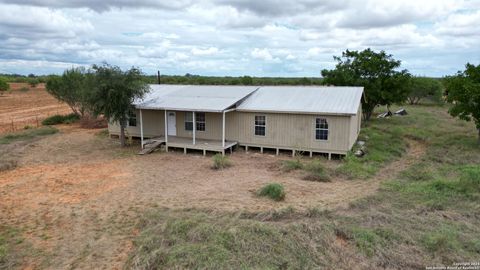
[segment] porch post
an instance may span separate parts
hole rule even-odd
[[[197,144],[196,143],[196,113],[194,112],[192,112],[193,116],[193,129],[192,127],[193,133],[193,145]]]
[[[144,143],[143,130],[143,124],[142,111],[140,108],[139,112],[140,110],[140,125],[141,141],[141,149],[145,148],[144,147],[144,145],[143,141]]]
[[[225,147],[225,111],[223,111],[222,120],[222,149],[226,148]]]
[[[164,111],[165,115],[164,113],[165,117],[164,129],[165,143],[169,142],[168,141],[168,132],[167,117],[167,110]]]

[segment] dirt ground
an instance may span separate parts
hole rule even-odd
[[[37,126],[46,117],[56,114],[66,114],[71,112],[68,106],[62,103],[60,103],[53,97],[45,91],[45,84],[38,84],[35,88],[31,88],[27,83],[10,83],[10,87],[11,91],[0,96],[0,133],[10,132],[13,130],[23,129],[26,125]],[[19,90],[23,88],[30,89],[27,91]]]
[[[61,132],[25,145],[9,146],[15,149],[18,160],[18,168],[0,173],[0,219],[8,225],[21,228],[34,251],[25,267],[63,269],[68,268],[95,269],[118,269],[122,267],[132,246],[132,240],[136,233],[135,226],[140,214],[153,207],[180,208],[201,208],[225,211],[266,211],[290,206],[300,210],[310,207],[331,208],[344,206],[353,200],[374,193],[378,188],[382,180],[390,178],[420,158],[426,149],[421,143],[409,141],[410,146],[407,154],[401,159],[392,163],[380,171],[372,180],[354,180],[336,179],[328,183],[304,181],[300,172],[283,173],[279,167],[279,161],[290,157],[238,151],[231,155],[233,167],[219,171],[211,170],[211,158],[193,154],[155,152],[149,155],[137,156],[138,146],[121,149],[117,141],[97,135],[98,130],[86,130],[73,126],[61,127]],[[286,189],[287,196],[284,202],[276,202],[255,196],[254,192],[264,184],[273,181],[283,183]],[[331,161],[329,166],[336,166],[336,161]]]

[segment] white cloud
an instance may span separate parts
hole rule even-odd
[[[214,47],[210,47],[205,49],[194,47],[193,49],[192,47],[191,53],[196,56],[208,56],[216,54],[219,52],[218,48]]]
[[[0,65],[3,70],[27,74],[36,73],[63,72],[62,63],[84,65],[105,61],[126,68],[135,65],[147,72],[154,72],[160,68],[164,74],[183,74],[187,73],[219,75],[288,76],[318,76],[321,69],[334,67],[332,55],[339,55],[346,49],[358,50],[370,47],[376,50],[384,50],[403,62],[414,73],[440,76],[460,70],[467,61],[479,63],[480,25],[480,1],[456,0],[411,0],[397,1],[375,0],[358,1],[354,0],[329,0],[325,1],[307,0],[290,1],[218,0],[186,0],[169,2],[150,0],[131,1],[123,0],[107,0],[100,2],[92,0],[61,1],[57,0],[0,0],[0,41]]]

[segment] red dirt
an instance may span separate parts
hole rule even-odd
[[[65,104],[58,102],[56,99],[46,92],[44,84],[39,84],[36,88],[32,88],[26,83],[10,83],[11,91],[0,96],[0,133],[11,132],[15,130],[23,129],[26,125],[35,126],[40,125],[42,120],[47,117],[56,114],[66,114],[71,112],[70,108]],[[21,91],[21,89],[25,87],[30,90],[27,91]]]
[[[25,265],[36,266],[47,263],[48,268],[111,268],[115,269],[122,268],[132,244],[132,240],[136,234],[135,223],[144,211],[153,207],[217,209],[223,211],[265,211],[290,206],[300,210],[310,207],[334,208],[345,205],[354,200],[376,192],[382,180],[390,178],[420,158],[425,149],[421,143],[409,140],[410,146],[407,156],[386,166],[372,180],[352,180],[334,179],[329,183],[302,181],[299,172],[285,173],[278,169],[279,160],[287,158],[264,154],[236,152],[230,157],[234,166],[224,170],[216,171],[211,169],[211,158],[196,155],[176,153],[155,153],[144,156],[137,156],[138,146],[125,149],[120,148],[117,141],[95,136],[96,130],[85,130],[71,125],[60,128],[62,132],[34,142],[19,153],[18,168],[0,174],[0,219],[7,225],[23,228],[25,236],[35,249],[43,251],[46,255],[29,257]],[[276,202],[255,196],[254,192],[266,183],[274,181],[284,184],[287,194],[285,202]]]

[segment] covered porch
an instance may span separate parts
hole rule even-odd
[[[168,136],[168,142],[164,136],[160,136],[151,139],[143,140],[142,146],[143,145],[142,149],[148,148],[148,145],[157,143],[158,144],[165,144],[165,149],[168,153],[169,148],[183,149],[185,155],[188,150],[198,150],[202,151],[204,156],[208,151],[213,152],[218,152],[224,155],[226,151],[232,152],[234,147],[238,144],[234,141],[224,141],[223,144],[221,140],[200,139],[196,139],[195,145],[192,143],[192,139],[188,138],[173,136]]]
[[[167,152],[172,148],[182,149],[186,155],[187,150],[201,150],[205,156],[207,151],[214,152],[218,152],[224,155],[226,151],[232,152],[234,147],[238,143],[235,141],[227,141],[225,128],[226,114],[236,109],[228,109],[218,112],[208,112],[208,119],[205,112],[192,111],[186,110],[167,110],[161,111],[163,126],[163,134],[154,137],[148,136],[145,139],[144,132],[144,124],[143,113],[144,109],[139,109],[139,127],[142,151],[138,154],[146,154],[151,152],[156,148],[164,145]],[[191,117],[187,121],[185,117],[188,114]]]

